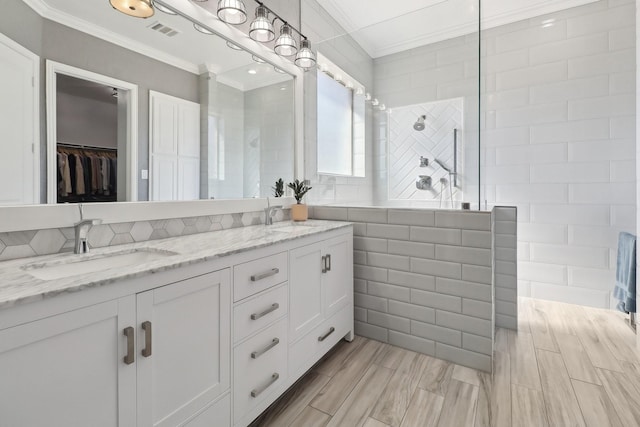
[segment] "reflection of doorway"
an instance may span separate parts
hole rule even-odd
[[[137,199],[137,86],[126,82],[47,60],[47,203],[118,201],[133,201]]]
[[[39,75],[39,57],[0,33],[0,80],[3,84],[3,92],[0,98],[0,205],[18,205],[39,203],[39,181],[40,177],[39,160],[39,101],[38,97]]]

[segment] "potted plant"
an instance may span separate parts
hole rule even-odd
[[[307,205],[301,203],[304,196],[312,188],[307,185],[304,180],[302,182],[295,178],[294,182],[287,183],[287,186],[293,190],[294,196],[297,202],[297,204],[291,206],[291,214],[292,220],[297,221],[304,221],[308,219],[308,209]]]
[[[275,187],[271,187],[274,192],[274,197],[278,198],[283,196],[284,194],[284,182],[282,178],[279,178],[275,183]]]

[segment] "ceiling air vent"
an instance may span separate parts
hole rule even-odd
[[[180,33],[176,30],[175,29],[164,24],[158,21],[155,22],[147,27],[150,28],[150,29],[161,33],[169,37],[172,37]]]

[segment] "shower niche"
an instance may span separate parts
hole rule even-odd
[[[464,153],[463,129],[464,107],[463,98],[450,99],[393,108],[388,114],[388,201],[406,201],[425,202],[430,207],[457,208],[463,199],[462,185],[464,165],[462,153]]]

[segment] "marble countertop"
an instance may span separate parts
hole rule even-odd
[[[177,268],[236,254],[332,230],[351,226],[349,222],[310,220],[303,223],[281,222],[268,226],[262,225],[250,226],[158,240],[93,249],[87,255],[78,255],[67,253],[19,259],[0,262],[0,309],[6,308],[55,296],[63,293],[74,292],[87,288],[102,286],[119,281]],[[69,264],[139,251],[158,252],[165,256],[136,264],[50,280],[38,279],[28,272],[43,266],[49,267],[59,265],[63,265],[74,268]]]

